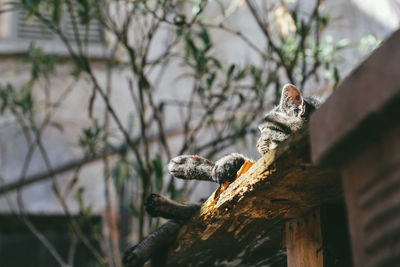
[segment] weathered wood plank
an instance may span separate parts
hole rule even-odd
[[[399,74],[400,64],[400,30],[397,30],[378,48],[346,78],[325,103],[313,115],[310,122],[313,163],[338,169],[342,174],[342,183],[344,189],[351,236],[354,266],[361,267],[384,267],[400,266],[400,138],[400,122],[399,118],[400,110],[400,78]]]
[[[323,242],[321,224],[320,209],[316,208],[311,212],[303,217],[286,223],[285,232],[285,242],[287,250],[287,267],[323,267],[324,263]]]
[[[339,176],[335,171],[313,167],[310,162],[310,155],[308,129],[304,129],[292,136],[275,151],[271,151],[258,160],[249,171],[234,181],[215,199],[215,192],[202,206],[199,214],[183,227],[179,233],[176,246],[169,254],[167,266],[253,266],[270,263],[274,266],[286,266],[286,258],[285,251],[281,249],[281,237],[284,224],[288,219],[300,216],[311,209],[324,203],[342,202],[342,196]]]

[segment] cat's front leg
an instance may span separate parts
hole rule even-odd
[[[212,178],[220,184],[222,184],[227,181],[232,182],[236,177],[237,173],[240,169],[243,164],[249,159],[243,155],[238,153],[232,153],[223,157],[217,161],[212,169]]]
[[[201,180],[212,181],[217,182],[212,177],[211,172],[212,174],[212,168],[214,167],[214,163],[209,160],[196,155],[182,155],[174,158],[169,161],[168,168],[169,172],[174,176],[178,178],[189,180]]]

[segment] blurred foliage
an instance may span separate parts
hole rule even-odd
[[[359,48],[361,51],[365,51],[370,52],[370,51],[375,49],[381,44],[383,40],[377,39],[376,36],[375,36],[371,34],[367,34],[362,37],[359,42]]]
[[[15,89],[13,85],[9,84],[4,85],[0,85],[0,113],[5,113],[6,109],[12,112],[12,113],[16,113],[26,117],[30,120],[32,120],[34,115],[34,102],[32,92],[28,86],[24,86],[18,90]]]
[[[93,125],[87,128],[83,129],[83,134],[80,138],[79,142],[81,147],[86,151],[86,156],[91,157],[95,156],[98,151],[100,146],[103,145],[106,140],[106,137],[104,133],[104,127],[100,126],[97,120],[93,120]]]

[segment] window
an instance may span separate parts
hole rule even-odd
[[[67,50],[57,34],[48,29],[42,22],[35,18],[27,15],[25,11],[17,11],[0,16],[0,54],[14,54],[23,53],[27,49],[31,42],[35,42],[36,45],[41,47],[47,52],[67,56],[69,55]],[[85,25],[76,24],[81,42],[87,42],[89,47],[89,56],[99,58],[104,57],[105,54],[103,33],[99,21],[92,20],[87,28]],[[75,32],[71,17],[67,11],[64,11],[60,25],[62,31],[73,47],[77,47]]]
[[[16,15],[17,15],[16,31],[13,33],[15,34],[17,38],[28,40],[50,40],[54,38],[53,33],[47,28],[38,20],[37,19],[29,18],[26,13],[27,12],[22,11],[18,11]]]
[[[54,39],[59,38],[53,32],[44,25],[37,19],[33,18],[27,16],[26,12],[22,11],[19,11],[16,25],[17,25],[16,33],[18,38],[31,40]],[[92,20],[89,25],[89,28],[83,25],[77,24],[77,31],[79,34],[80,39],[87,39],[91,43],[102,43],[103,37],[102,39],[101,29],[100,25],[98,21]],[[68,40],[75,41],[75,33],[73,24],[72,19],[68,12],[64,12],[63,20],[60,25],[61,28]]]

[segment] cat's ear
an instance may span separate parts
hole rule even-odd
[[[283,88],[280,102],[279,106],[282,112],[286,114],[291,117],[299,117],[304,114],[305,110],[305,106],[303,98],[300,91],[294,85],[290,84],[286,84]]]

